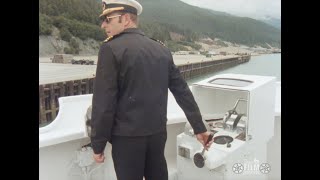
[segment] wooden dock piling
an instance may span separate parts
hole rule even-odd
[[[68,96],[85,94],[89,94],[93,93],[93,80],[92,78],[90,79],[86,79],[78,80],[63,82],[48,84],[43,85],[39,85],[39,125],[43,124],[47,124],[54,120],[57,115],[59,110],[59,106],[58,99],[60,97]]]

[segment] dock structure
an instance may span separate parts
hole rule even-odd
[[[58,98],[60,97],[93,93],[93,85],[96,69],[96,65],[78,65],[68,64],[46,63],[39,63],[39,126],[43,126],[53,121],[59,112],[59,107]],[[211,58],[203,58],[203,56],[196,55],[192,56],[183,56],[177,55],[179,56],[173,56],[175,64],[179,69],[182,77],[186,80],[205,74],[219,71],[249,61],[251,57],[250,55],[235,55],[219,56]]]
[[[248,62],[251,58],[250,55],[242,56],[236,56],[232,55],[230,56],[220,56],[216,57],[211,60],[204,60],[190,63],[190,62],[182,64],[175,63],[179,69],[181,74],[185,80],[187,80],[198,76],[207,74],[208,73],[217,72],[221,70],[226,69],[230,67],[235,66],[242,63]]]

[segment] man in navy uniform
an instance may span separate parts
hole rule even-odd
[[[108,37],[101,46],[99,53],[93,95],[92,105],[91,142],[94,153],[94,160],[99,163],[104,162],[104,150],[107,142],[112,143],[112,155],[115,169],[118,180],[142,180],[144,176],[146,180],[168,180],[167,166],[164,154],[165,145],[167,138],[166,126],[167,122],[167,109],[168,87],[173,94],[177,102],[184,112],[194,131],[198,140],[203,144],[206,149],[211,145],[212,141],[204,145],[210,134],[204,124],[198,107],[188,86],[175,65],[170,50],[160,42],[149,38],[138,28],[138,16],[142,11],[142,7],[136,0],[103,0],[103,12],[100,16],[103,21],[101,25]]]

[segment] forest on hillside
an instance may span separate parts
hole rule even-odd
[[[185,50],[185,46],[189,46],[195,49],[200,49],[201,46],[193,43],[201,38],[208,37],[212,39],[218,38],[227,41],[251,46],[258,45],[264,47],[267,43],[275,47],[280,47],[281,41],[280,30],[264,23],[250,18],[245,18],[233,16],[196,7],[186,4],[178,0],[163,0],[159,1],[153,0],[137,0],[143,5],[143,12],[140,17],[139,27],[145,32],[147,36],[163,41],[172,51]],[[72,37],[77,37],[83,40],[90,38],[100,41],[104,40],[105,36],[100,27],[100,21],[98,17],[101,12],[101,2],[97,0],[39,0],[39,35],[51,35],[54,27],[58,28],[61,39],[73,44],[71,52],[75,53],[77,45]],[[175,41],[170,35],[170,32],[179,33],[183,38]]]

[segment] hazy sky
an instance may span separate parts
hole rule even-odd
[[[224,12],[231,14],[233,14],[239,16],[244,16],[254,18],[261,18],[265,16],[269,16],[281,19],[281,0],[179,0],[188,4],[196,6]]]

